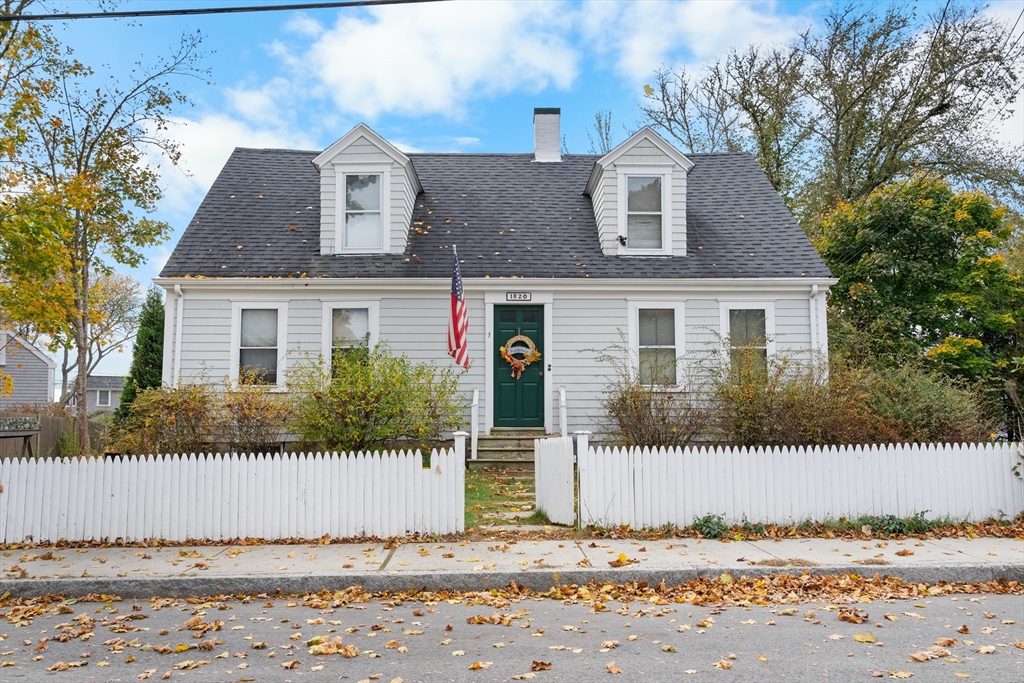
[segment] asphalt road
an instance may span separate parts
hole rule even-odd
[[[71,613],[36,616],[24,627],[0,621],[0,662],[15,662],[0,668],[0,681],[136,681],[149,670],[154,682],[169,672],[170,681],[404,681],[511,681],[515,675],[535,673],[535,681],[867,681],[909,671],[915,681],[1024,681],[1024,651],[1013,644],[1024,639],[1024,596],[957,595],[914,601],[877,601],[852,605],[869,616],[861,625],[838,620],[838,604],[798,604],[794,615],[785,611],[794,606],[715,609],[684,604],[608,603],[611,610],[593,614],[587,605],[528,599],[499,609],[485,605],[372,602],[334,609],[316,609],[291,598],[199,606],[175,600],[156,610],[153,602],[140,602],[136,612],[131,601],[75,604]],[[359,648],[359,656],[310,655],[306,641],[319,634]],[[927,650],[941,638],[956,639],[948,654],[925,662],[908,662],[908,654]],[[48,641],[44,650],[35,650],[41,640],[90,625],[80,614],[95,619],[92,638]],[[194,645],[215,638],[209,649],[160,654],[150,646]],[[512,617],[507,624],[467,624],[467,618],[497,614]],[[188,631],[185,622],[196,617],[203,623],[223,622],[218,631]],[[57,662],[84,662],[83,666],[48,673]],[[190,670],[172,668],[188,661],[205,662]],[[877,642],[857,642],[855,634],[870,634]],[[531,672],[534,662],[550,663],[550,669]],[[484,669],[470,670],[474,662],[492,663]],[[623,673],[609,679],[611,663]],[[292,670],[281,666],[296,661]]]

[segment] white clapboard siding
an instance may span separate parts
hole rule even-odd
[[[781,523],[858,517],[864,515],[908,517],[921,513],[929,519],[947,517],[959,520],[979,520],[1003,516],[1011,518],[1024,511],[1024,482],[1011,471],[1019,456],[1019,444],[898,444],[894,445],[793,448],[580,449],[578,456],[580,523],[645,528],[665,525],[686,526],[705,514],[723,515],[728,522]],[[541,500],[542,478],[538,469],[538,506]]]
[[[174,541],[249,538],[266,539],[375,536],[383,537],[421,533],[456,533],[464,530],[465,447],[461,438],[454,449],[432,451],[429,469],[424,467],[420,452],[281,454],[170,455],[79,459],[7,459],[0,462],[0,543],[38,542],[165,539]]]
[[[557,524],[572,525],[576,523],[575,498],[574,445],[571,437],[557,437],[535,440],[534,457],[536,501],[537,509],[547,515],[550,521]]]

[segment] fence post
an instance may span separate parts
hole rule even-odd
[[[575,456],[574,460],[577,465],[580,461],[580,454],[586,454],[589,448],[589,437],[592,432],[585,430],[578,430],[574,432],[576,444]],[[574,491],[575,495],[575,511],[576,523],[577,529],[581,527],[580,501],[582,492]],[[578,489],[579,485],[578,478],[579,472],[578,465],[574,470],[574,489]]]
[[[559,386],[558,390],[559,394],[559,414],[560,434],[563,438],[568,436],[567,425],[567,411],[566,390],[564,386]]]
[[[477,459],[478,449],[478,440],[479,428],[478,424],[479,406],[479,388],[474,386],[471,408],[471,459]]]
[[[466,461],[466,438],[469,434],[464,431],[458,431],[453,434],[455,441],[455,470],[453,474],[456,478],[456,499],[454,508],[456,533],[463,533],[465,529],[465,471],[467,466]]]

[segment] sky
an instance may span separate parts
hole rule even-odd
[[[602,0],[457,0],[418,5],[124,20],[96,19],[55,23],[56,36],[82,61],[116,77],[126,76],[136,62],[150,63],[171,52],[183,33],[200,32],[209,79],[183,79],[175,83],[191,101],[175,111],[169,134],[180,141],[183,155],[179,168],[161,163],[162,200],[154,217],[172,226],[169,240],[146,251],[147,263],[129,272],[147,286],[156,277],[233,147],[275,147],[322,150],[362,121],[405,151],[444,152],[532,152],[532,108],[560,106],[562,131],[571,154],[591,151],[587,133],[598,110],[611,110],[616,141],[639,124],[642,89],[659,67],[695,66],[736,46],[785,42],[818,22],[831,3],[825,1],[735,0],[624,1]],[[288,3],[295,0],[119,0],[114,10]],[[1024,101],[1018,101],[1014,118],[998,132],[1007,143],[1024,144]],[[991,0],[987,11],[1012,23],[1024,5],[1024,0]],[[132,356],[129,349],[102,361],[98,374],[126,374]],[[48,4],[62,11],[92,11],[95,0],[55,0]],[[918,4],[926,12],[934,5],[926,0]]]

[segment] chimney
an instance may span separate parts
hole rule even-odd
[[[560,117],[560,108],[535,108],[534,113],[535,145],[535,162],[561,162]]]

